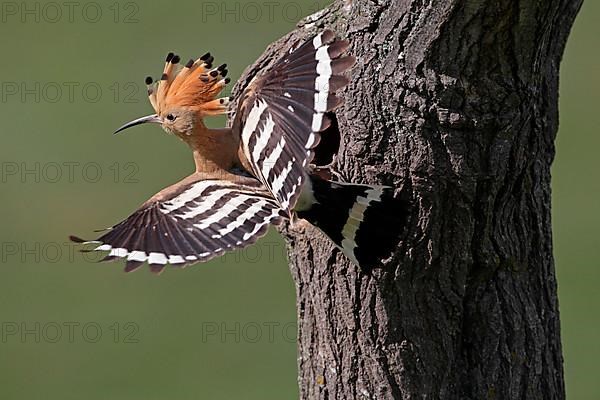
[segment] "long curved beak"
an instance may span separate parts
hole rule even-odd
[[[158,123],[160,124],[162,122],[160,118],[157,114],[153,114],[153,115],[146,116],[132,121],[125,124],[115,131],[114,134],[116,134],[124,130],[132,127],[138,125],[146,123]]]

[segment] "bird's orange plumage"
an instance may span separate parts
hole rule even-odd
[[[154,83],[150,83],[148,90],[150,101],[157,114],[161,114],[165,109],[173,107],[185,107],[193,110],[204,116],[219,115],[227,112],[228,98],[217,98],[230,79],[225,78],[227,72],[225,64],[213,69],[212,64],[213,58],[208,54],[195,61],[191,60],[183,67],[178,67],[179,57],[170,53],[167,58],[161,79]]]

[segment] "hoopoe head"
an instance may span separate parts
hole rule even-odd
[[[214,58],[208,53],[196,60],[191,59],[183,67],[179,67],[180,57],[170,52],[167,56],[165,66],[160,80],[154,82],[151,77],[145,78],[150,102],[156,113],[124,124],[115,134],[133,126],[145,123],[159,123],[167,132],[172,133],[185,140],[193,135],[198,126],[204,127],[203,117],[225,114],[229,103],[229,98],[216,98],[231,79],[225,78],[227,74],[226,63],[214,69],[212,65]]]

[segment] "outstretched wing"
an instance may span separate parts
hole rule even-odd
[[[244,185],[228,181],[211,179],[199,181],[183,186],[165,199],[148,202],[126,219],[113,227],[105,234],[92,243],[100,244],[93,251],[110,251],[102,261],[126,259],[125,272],[131,272],[147,262],[153,272],[160,274],[167,264],[182,266],[208,260],[231,250],[246,247],[265,234],[269,224],[279,224],[285,214],[267,192],[260,188],[260,184],[257,180],[255,185]],[[81,238],[71,237],[73,241],[84,242]]]
[[[313,148],[317,146],[320,139],[319,133],[327,128],[331,123],[324,114],[341,104],[341,100],[335,96],[335,91],[345,86],[349,81],[341,74],[354,64],[354,57],[343,55],[348,46],[348,42],[336,39],[333,32],[326,30],[280,59],[266,74],[252,81],[243,93],[233,126],[234,132],[240,135],[242,149],[254,173],[271,192],[283,209],[290,213],[298,200],[306,175],[306,169],[313,156]]]

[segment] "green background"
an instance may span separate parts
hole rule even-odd
[[[293,28],[297,19],[321,9],[324,3],[302,2],[276,6],[271,17],[263,2],[260,12],[244,3],[159,2],[143,3],[77,3],[71,18],[63,5],[60,16],[46,3],[26,3],[32,14],[27,14],[22,2],[4,2],[0,17],[1,67],[0,115],[2,123],[0,151],[0,263],[0,399],[274,399],[297,398],[294,287],[286,264],[284,243],[272,232],[254,248],[181,271],[168,271],[158,279],[145,269],[126,276],[118,265],[89,263],[65,240],[70,233],[91,236],[90,229],[112,225],[157,191],[188,174],[193,166],[187,148],[155,126],[138,127],[117,138],[110,133],[123,122],[151,113],[142,83],[145,75],[159,76],[164,55],[172,49],[187,59],[211,50],[217,63],[226,62],[234,79],[273,41]],[[600,359],[598,301],[600,245],[596,228],[600,227],[598,161],[600,114],[596,109],[600,93],[599,4],[588,0],[576,21],[562,65],[560,103],[561,119],[553,177],[553,221],[568,394],[574,399],[600,399],[596,363]],[[223,125],[224,118],[210,120],[213,126]],[[98,22],[93,22],[98,8],[103,13]]]

